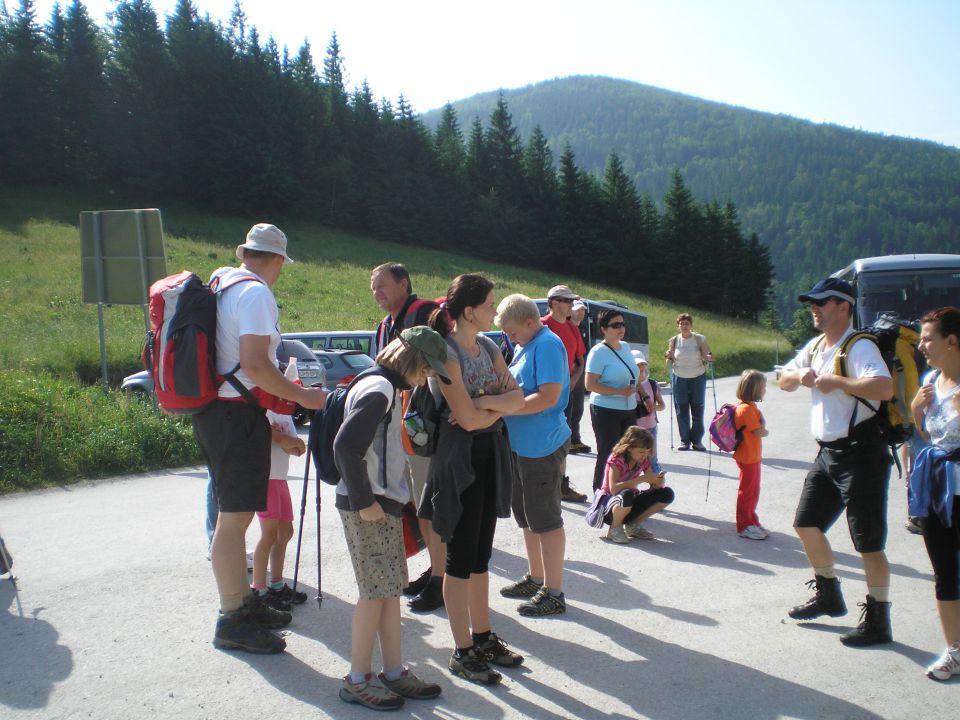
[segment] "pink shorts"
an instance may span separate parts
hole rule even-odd
[[[294,518],[291,497],[287,481],[279,479],[270,479],[268,484],[267,503],[267,512],[257,512],[258,518],[292,522]]]

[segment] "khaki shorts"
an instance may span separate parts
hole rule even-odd
[[[533,533],[546,533],[564,526],[561,511],[561,488],[563,476],[563,467],[566,457],[568,444],[566,443],[551,454],[541,458],[527,458],[518,456],[519,474],[515,477],[512,498],[513,514],[520,528],[529,528]]]
[[[346,541],[358,585],[360,599],[373,600],[398,597],[408,582],[401,518],[387,514],[384,522],[366,522],[361,519],[359,512],[338,509],[343,524]]]
[[[430,458],[413,455],[408,457],[408,466],[410,477],[409,486],[411,490],[411,500],[416,508],[419,510],[420,505],[426,483],[430,462]]]

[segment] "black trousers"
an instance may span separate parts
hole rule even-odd
[[[593,489],[595,490],[601,487],[607,460],[613,448],[628,428],[634,424],[637,418],[636,410],[619,410],[606,408],[590,404],[591,419],[596,441],[597,458],[595,468],[593,482]]]
[[[585,373],[581,373],[578,382],[571,386],[569,394],[568,403],[565,410],[565,414],[567,421],[572,433],[571,440],[571,444],[581,443],[580,425],[583,415],[585,396]]]
[[[952,527],[946,528],[936,514],[930,510],[927,517],[922,519],[923,536],[925,544],[935,575],[935,590],[937,601],[953,601],[960,600],[960,524],[960,496],[954,496],[952,508]]]

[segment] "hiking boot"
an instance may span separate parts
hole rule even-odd
[[[581,441],[577,441],[572,443],[569,451],[572,454],[591,453],[592,448]]]
[[[431,612],[439,608],[444,607],[444,601],[442,589],[442,578],[432,578],[419,595],[411,600],[408,604],[409,608],[415,612],[422,613]]]
[[[586,495],[578,492],[570,485],[569,477],[564,476],[561,488],[561,500],[568,502],[575,502],[579,503],[586,502],[587,498]]]
[[[960,675],[960,643],[955,643],[950,647],[945,649],[941,657],[929,666],[926,670],[927,676],[933,679],[940,680],[946,680],[955,675]]]
[[[690,449],[690,443],[686,442],[682,442],[677,448],[678,451],[689,451]]]
[[[396,694],[406,698],[419,699],[431,699],[440,695],[442,690],[439,685],[421,680],[408,669],[404,667],[400,679],[389,681],[382,672],[378,676],[380,683],[389,690]]]
[[[478,652],[488,661],[499,666],[508,667],[515,667],[521,665],[524,659],[521,655],[509,650],[507,646],[495,633],[491,632],[488,638],[483,642],[475,646]]]
[[[308,598],[307,593],[300,591],[296,591],[290,586],[285,583],[283,586],[278,592],[284,600],[292,604],[304,604]]]
[[[281,592],[273,589],[268,589],[265,593],[260,595],[266,605],[276,610],[287,612],[291,610],[291,604],[288,600],[284,598]],[[254,592],[258,594],[256,590]]]
[[[839,617],[845,615],[847,611],[840,589],[840,583],[838,578],[827,578],[817,575],[814,580],[806,582],[807,588],[815,588],[815,595],[805,603],[794,607],[788,613],[789,617],[800,620],[809,620],[825,615],[832,617]]]
[[[403,697],[374,681],[372,673],[367,673],[363,682],[355,684],[351,682],[348,674],[342,680],[339,696],[344,702],[360,704],[365,707],[377,710],[394,710],[402,708],[404,704]]]
[[[758,526],[753,525],[747,527],[742,531],[738,533],[739,536],[745,538],[753,540],[764,540],[768,537],[768,533]]]
[[[615,527],[611,525],[607,533],[606,538],[611,541],[618,544],[626,544],[630,542],[630,538],[627,536],[623,526],[619,527]]]
[[[550,594],[546,588],[543,588],[532,597],[530,601],[520,604],[517,608],[519,614],[523,616],[534,617],[562,614],[566,611],[565,598],[563,592],[556,596]]]
[[[705,452],[706,450],[705,446],[702,444],[698,442],[692,444],[692,449],[695,451],[701,452]]]
[[[867,594],[865,603],[857,603],[861,608],[860,622],[856,629],[841,636],[841,641],[844,645],[857,647],[888,643],[892,642],[892,635],[890,623],[890,602],[878,602],[871,596]]]
[[[652,540],[656,539],[653,533],[648,530],[638,523],[626,523],[623,527],[628,538],[634,538],[646,540]]]
[[[520,598],[528,598],[532,597],[540,591],[542,584],[535,583],[529,574],[525,574],[521,579],[516,582],[501,588],[499,593],[504,597],[517,599]]]
[[[251,619],[260,626],[266,629],[278,629],[286,627],[292,620],[292,614],[288,611],[277,610],[267,604],[264,598],[254,592],[246,601],[244,606]]]
[[[452,673],[471,681],[485,685],[494,685],[500,682],[502,677],[498,672],[490,668],[485,656],[479,653],[476,647],[472,647],[458,658],[455,652],[451,657],[448,666]]]
[[[414,597],[420,594],[428,584],[432,574],[432,570],[429,566],[417,579],[411,582],[405,587],[402,589],[402,593],[406,596]]]
[[[254,622],[247,611],[246,606],[238,610],[226,613],[221,613],[217,621],[213,643],[215,647],[242,650],[257,654],[274,654],[282,652],[286,646],[285,640]]]

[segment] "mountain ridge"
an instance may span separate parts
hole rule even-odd
[[[556,158],[569,143],[582,169],[600,175],[610,151],[616,152],[639,192],[659,202],[667,188],[671,171],[678,167],[691,191],[703,200],[736,203],[745,232],[756,232],[769,248],[777,269],[776,300],[782,316],[790,315],[797,289],[859,257],[900,252],[928,252],[960,249],[960,149],[929,140],[900,137],[740,107],[622,79],[599,76],[573,76],[543,81],[519,88],[488,91],[451,103],[465,129],[478,117],[484,123],[502,93],[518,130],[525,139],[539,124]],[[441,111],[431,111],[423,115],[425,125],[434,127]]]

